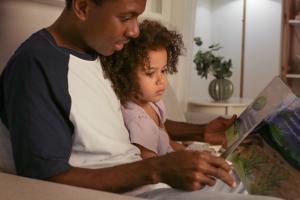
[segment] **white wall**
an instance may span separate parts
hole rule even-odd
[[[246,41],[244,85],[244,97],[254,98],[257,94],[274,76],[279,75],[280,63],[281,23],[282,10],[282,0],[247,0]],[[243,9],[243,0],[198,0],[197,10],[196,15],[195,36],[200,36],[203,40],[207,50],[207,46],[214,42],[220,43],[223,48],[218,52],[227,59],[231,58],[233,62],[233,76],[230,78],[235,86],[234,96],[239,96],[240,86],[240,76],[241,70],[240,66],[241,58],[242,23]],[[194,98],[209,97],[207,89],[210,81],[213,77],[211,77],[207,80],[198,76],[193,64],[191,74],[189,98]],[[194,55],[195,55],[197,48],[194,48]]]
[[[282,0],[248,0],[247,11],[246,44],[245,71],[244,94],[245,97],[255,97],[260,91],[264,87],[269,83],[274,76],[278,76],[280,73],[281,47],[281,31],[282,23],[281,19],[282,13]]]
[[[59,15],[61,13],[62,7],[45,4],[27,0],[0,0],[0,42],[1,46],[0,51],[0,74],[3,69],[9,58],[20,44],[23,41],[28,37],[34,32],[53,23],[54,21]]]
[[[235,88],[234,87],[234,92],[233,96],[238,96],[240,88],[240,72],[241,54],[242,34],[242,30],[243,0],[214,0],[212,6],[212,25],[213,23],[211,34],[212,32],[212,42],[218,42],[223,48],[219,52],[220,55],[225,57],[223,58],[227,60],[232,58],[232,68],[233,74],[230,79],[233,83]]]
[[[201,49],[203,50],[207,50],[209,45],[213,43],[219,43],[223,48],[217,54],[224,56],[225,60],[231,58],[233,63],[233,76],[230,78],[235,85],[235,89],[234,96],[238,95],[239,88],[240,68],[241,37],[242,27],[242,1],[238,0],[198,0],[196,15],[195,36],[200,36],[204,43]],[[190,83],[190,90],[189,97],[208,97],[208,84],[213,78],[211,75],[207,80],[197,75],[197,73],[195,69],[195,65],[193,65],[192,76]],[[194,55],[199,47],[194,46]]]
[[[204,43],[201,48],[203,50],[207,49],[210,44],[211,44],[212,38],[212,19],[211,4],[211,0],[198,0],[197,2],[195,22],[195,36],[200,37],[201,37]],[[195,97],[208,96],[208,92],[207,88],[208,88],[209,81],[204,79],[201,79],[197,74],[194,63],[192,63],[191,68],[191,76],[190,80],[188,80],[190,85],[188,88],[189,94],[188,92],[188,97]],[[198,47],[194,44],[193,47],[193,58],[198,49]],[[210,76],[209,80],[211,80]],[[192,37],[191,40],[193,39]]]

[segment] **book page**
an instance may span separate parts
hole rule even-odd
[[[275,148],[287,161],[292,166],[300,171],[300,99],[296,97],[292,103],[287,106],[282,106],[282,108],[275,112],[269,115],[267,119],[266,118],[266,123],[269,125],[271,134],[267,135],[266,134],[262,134],[267,142]]]
[[[258,96],[254,101],[240,116],[235,124],[226,133],[227,138],[230,145],[223,157],[231,161],[234,169],[250,194],[273,196],[289,200],[300,199],[300,105],[300,99],[293,94],[290,90],[279,78],[275,78],[271,82]]]
[[[221,156],[225,158],[236,149],[239,144],[271,113],[275,110],[280,108],[284,105],[288,105],[295,99],[295,95],[291,91],[279,77],[275,77],[250,105],[244,110],[238,118],[233,126],[227,131],[226,135],[229,147],[227,149]]]
[[[299,171],[291,166],[273,146],[268,144],[260,134],[261,132],[251,136],[251,141],[247,141],[247,143],[242,143],[235,152],[230,155],[230,159],[236,172],[249,194],[273,196],[282,198],[288,200],[300,199],[300,175]],[[266,130],[260,130],[264,132]]]
[[[232,162],[233,166],[247,190],[251,194],[263,195],[279,197],[288,200],[300,199],[300,114],[300,98],[294,98],[293,102],[288,105],[282,104],[281,107],[269,115],[258,128],[245,139],[229,157],[228,159]]]

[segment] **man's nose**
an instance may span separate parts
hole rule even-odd
[[[132,21],[133,22],[129,24],[127,30],[126,36],[130,38],[134,38],[138,37],[139,33],[140,33],[139,26],[137,19],[136,19]]]

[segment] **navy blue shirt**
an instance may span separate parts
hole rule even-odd
[[[124,123],[119,102],[111,86],[111,82],[104,76],[98,55],[83,54],[58,46],[47,30],[43,29],[33,35],[21,45],[10,60],[0,78],[1,119],[10,132],[17,174],[33,178],[46,179],[69,170],[71,166],[85,168],[103,168],[140,160],[140,150],[130,143],[129,135]]]
[[[2,121],[9,130],[11,137],[14,157],[17,173],[21,175],[36,178],[45,179],[67,170],[70,168],[68,162],[72,145],[73,126],[69,118],[71,99],[68,90],[68,84],[67,75],[70,50],[56,46],[54,39],[45,28],[33,35],[21,45],[9,61],[5,69],[1,75],[0,91],[1,95],[1,117]],[[88,57],[88,55],[82,55],[82,57]],[[78,57],[78,53],[74,52]]]

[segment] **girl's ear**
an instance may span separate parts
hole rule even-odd
[[[81,20],[85,21],[87,19],[89,8],[90,1],[88,0],[73,0],[72,3],[72,8],[77,17]]]

